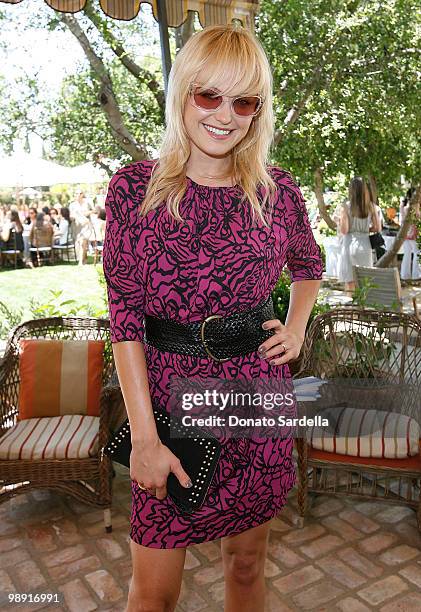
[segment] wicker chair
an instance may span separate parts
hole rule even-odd
[[[0,365],[0,438],[15,424],[18,412],[19,374],[19,340],[33,338],[69,340],[105,340],[103,380],[100,403],[100,414],[98,446],[100,450],[107,442],[110,433],[115,427],[114,405],[116,393],[113,387],[109,384],[114,371],[114,364],[109,333],[109,320],[101,319],[56,317],[30,321],[17,326],[12,333],[6,347],[4,357]],[[104,509],[104,517],[106,532],[112,531],[111,520],[112,478],[114,474],[110,460],[99,452],[97,456],[83,459],[39,460],[0,460],[0,503],[4,502],[14,495],[24,492],[32,488],[47,488],[71,495],[80,501]]]
[[[313,402],[298,402],[300,415],[339,406],[347,405],[355,408],[361,406],[394,412],[414,418],[420,425],[421,369],[421,321],[414,316],[403,313],[370,310],[354,308],[340,308],[317,316],[310,325],[303,348],[302,368],[293,378],[312,376],[327,380],[320,386],[320,398]],[[421,529],[421,501],[420,494],[421,472],[421,454],[403,459],[360,457],[329,452],[314,448],[308,444],[306,433],[301,433],[296,442],[299,478],[298,491],[298,505],[302,525],[308,506],[308,492],[352,496],[358,498],[384,500],[390,503],[409,505],[417,511],[418,524]]]

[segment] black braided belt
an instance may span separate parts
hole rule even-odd
[[[273,330],[265,330],[261,327],[263,322],[275,318],[272,296],[270,296],[253,309],[224,317],[220,315],[210,315],[202,321],[189,324],[182,324],[173,320],[163,319],[145,314],[145,343],[164,351],[199,357],[210,357],[218,362],[226,361],[234,357],[256,351],[260,344],[273,335]]]

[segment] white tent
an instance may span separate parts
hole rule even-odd
[[[74,167],[66,167],[34,156],[26,153],[18,153],[8,157],[0,157],[0,187],[33,187],[50,186],[62,183],[69,183],[73,184],[84,183],[96,183],[110,180],[106,173],[89,163]]]

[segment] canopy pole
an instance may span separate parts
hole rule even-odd
[[[171,68],[171,56],[169,42],[169,37],[167,15],[166,4],[166,0],[157,0],[157,8],[160,37],[161,54],[163,74],[165,98],[167,97],[169,75]]]

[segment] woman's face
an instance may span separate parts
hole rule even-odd
[[[225,96],[221,106],[216,111],[211,111],[200,109],[193,105],[191,93],[187,98],[185,106],[183,118],[185,127],[192,146],[209,156],[218,158],[227,156],[234,146],[238,144],[247,134],[254,116],[239,116],[233,112],[230,101],[234,98],[242,96],[245,93],[239,90],[231,93],[230,99]],[[215,128],[224,132],[215,134],[208,128]],[[212,91],[217,91],[215,87]]]

